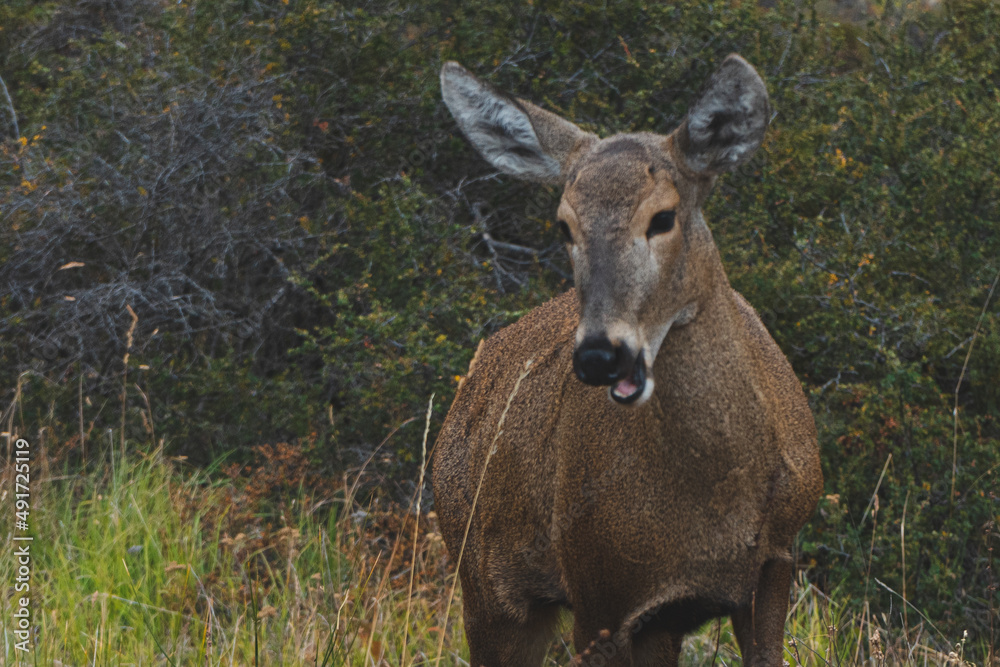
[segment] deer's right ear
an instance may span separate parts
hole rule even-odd
[[[597,137],[579,129],[576,125],[530,103],[505,95],[477,78],[456,62],[446,62],[441,71],[441,85],[443,99],[462,131],[481,155],[497,169],[523,179],[559,184],[565,175],[569,164],[585,145]]]

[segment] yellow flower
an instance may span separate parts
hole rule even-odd
[[[836,158],[839,163],[840,168],[846,168],[847,163],[847,159],[842,153],[841,149],[838,148],[835,150]]]

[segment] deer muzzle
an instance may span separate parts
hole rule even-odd
[[[605,335],[588,337],[573,350],[574,372],[581,381],[587,384],[597,386],[610,386],[610,397],[617,402],[627,404],[634,402],[643,395],[646,383],[646,373],[644,356],[641,351],[637,353],[626,345],[612,343]]]

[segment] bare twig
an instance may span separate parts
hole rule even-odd
[[[959,391],[965,375],[978,333],[1000,277],[1000,270],[998,270],[985,301],[972,336],[960,376],[954,391],[953,422],[953,453],[951,487],[949,501],[953,509],[955,496],[955,485],[957,470],[958,421],[958,411]]]
[[[902,571],[902,599],[904,603],[903,608],[903,633],[908,645],[910,643],[907,634],[909,630],[907,611],[906,578],[905,537],[906,513],[910,494],[910,490],[908,490],[905,498],[900,527],[901,555]]]
[[[482,471],[470,509],[467,523],[455,566],[455,578],[452,583],[446,607],[439,637],[435,667],[439,666],[443,653],[443,648],[450,612],[458,582],[461,564],[481,490],[489,464],[496,450],[497,442],[503,431],[503,426],[510,407],[519,389],[521,383],[529,374],[533,359],[529,359],[524,365],[524,369],[517,379],[497,424],[497,430],[484,461]]]
[[[493,247],[512,251],[518,253],[530,255],[538,255],[539,251],[533,248],[506,242],[498,241],[492,237],[489,233],[484,232],[482,235],[483,240],[492,248]]]
[[[413,537],[413,544],[409,583],[408,588],[407,603],[403,626],[404,632],[401,648],[400,667],[406,667],[406,648],[409,626],[416,562],[418,531],[422,500],[422,492],[426,470],[427,452],[427,441],[429,432],[434,396],[433,392],[428,403],[425,427],[422,443],[422,457],[417,492],[417,501]]]
[[[124,461],[125,451],[125,431],[126,411],[127,389],[127,377],[128,365],[135,331],[138,320],[138,316],[129,304],[125,304],[131,318],[131,322],[126,337],[126,350],[123,360],[122,393],[121,398],[122,402],[120,444],[122,461]]]
[[[18,139],[20,135],[16,111],[14,107],[12,99],[9,94],[8,90],[2,77],[0,77],[0,90],[2,92],[7,103],[11,119],[11,123],[13,130],[14,140]]]

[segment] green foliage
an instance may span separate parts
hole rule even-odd
[[[330,388],[339,423],[333,433],[334,439],[376,441],[425,408],[428,395],[448,396],[468,363],[468,355],[485,329],[487,321],[508,299],[482,286],[481,276],[468,268],[468,228],[454,223],[420,188],[405,177],[381,185],[372,199],[359,194],[345,204],[337,236],[307,276],[294,279],[329,310],[331,323],[301,331],[305,341],[298,352],[321,354],[325,381]],[[412,447],[399,450],[404,460],[411,460]]]
[[[445,59],[456,59],[496,84],[600,132],[674,129],[701,82],[728,52],[741,52],[764,74],[777,113],[763,149],[747,167],[721,179],[705,210],[733,284],[757,309],[810,391],[820,433],[828,496],[800,542],[808,578],[880,613],[897,613],[903,596],[945,630],[968,630],[982,646],[997,604],[991,550],[996,548],[1000,381],[999,294],[980,316],[997,272],[1000,132],[1000,6],[995,2],[946,3],[933,11],[868,8],[860,21],[841,21],[809,4],[780,3],[770,10],[749,2],[615,3],[368,2],[348,5],[291,0],[280,3],[117,3],[11,2],[0,8],[0,70],[12,95],[22,136],[15,137],[0,112],[0,260],[0,385],[11,388],[26,369],[45,382],[22,405],[27,419],[47,423],[64,439],[76,433],[78,393],[84,395],[85,431],[118,423],[124,359],[128,351],[127,420],[133,436],[142,437],[146,412],[170,446],[189,455],[290,437],[314,438],[314,455],[342,465],[351,451],[370,452],[398,425],[420,415],[432,391],[441,416],[478,340],[564,288],[571,273],[551,225],[559,193],[495,176],[459,135],[440,101],[436,72]],[[392,440],[395,462],[414,459],[418,437]],[[128,304],[138,317],[130,348]]]

